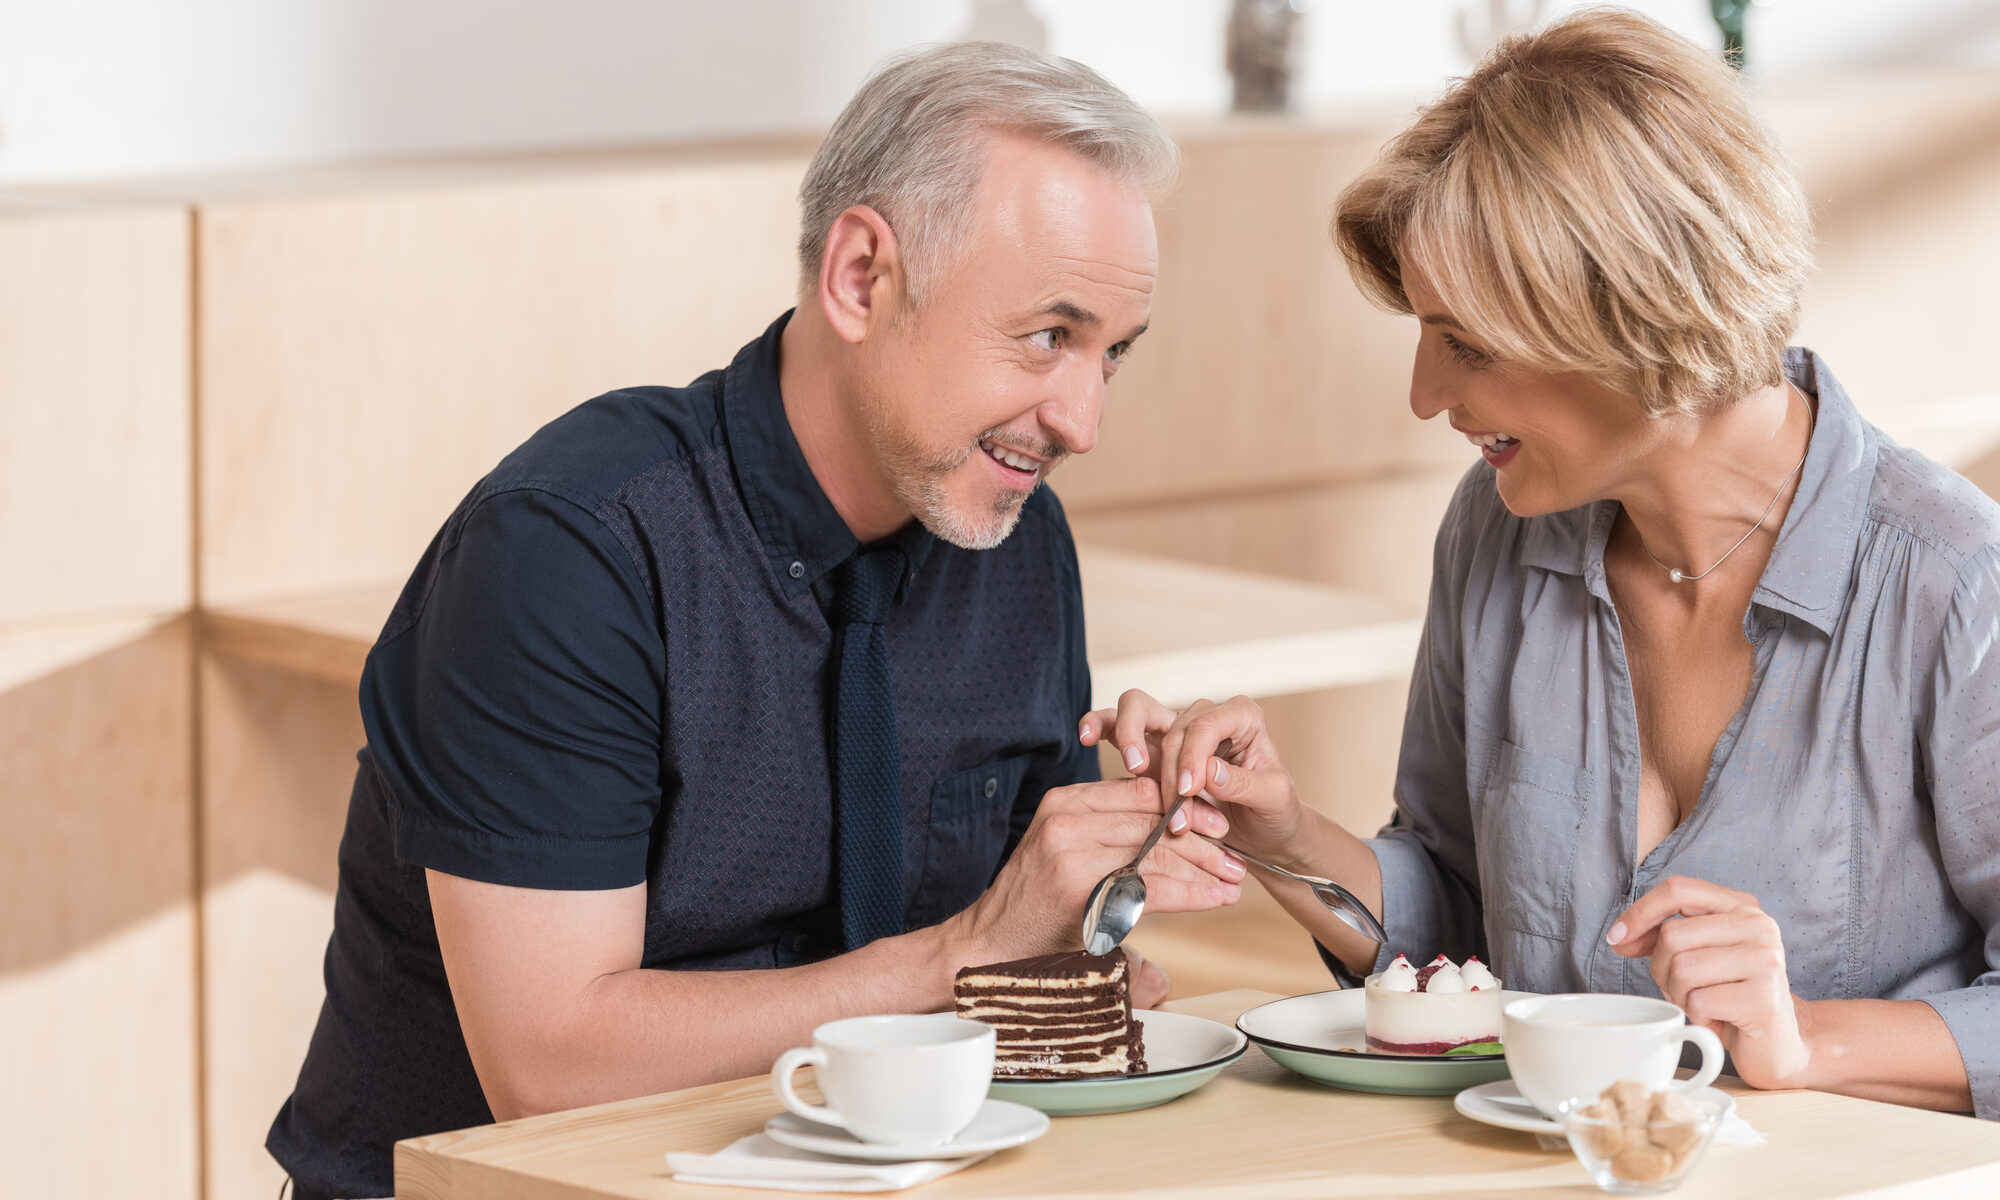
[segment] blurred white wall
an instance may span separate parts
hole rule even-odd
[[[876,62],[903,46],[976,34],[1027,40],[1090,63],[1163,114],[1221,112],[1229,99],[1222,57],[1224,0],[0,0],[0,183],[246,168],[381,155],[688,138],[823,126]],[[1434,90],[1501,30],[1580,5],[1570,0],[1309,0],[1299,85],[1303,108],[1404,106]],[[1766,75],[1890,60],[1972,61],[2000,68],[2000,2],[1990,0],[1777,0],[1753,12],[1749,40]],[[1706,0],[1638,0],[1633,5],[1713,44]]]

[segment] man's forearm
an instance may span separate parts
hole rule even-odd
[[[878,1013],[938,1011],[950,1007],[952,976],[958,966],[942,926],[877,941],[850,953],[810,965],[772,970],[717,971],[623,970],[599,976],[579,995],[573,1017],[532,1053],[513,1047],[505,1079],[480,1079],[495,1117],[500,1120],[667,1091],[763,1073],[785,1048],[808,1044],[813,1028],[827,1020]]]

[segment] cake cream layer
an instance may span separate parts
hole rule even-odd
[[[1499,1040],[1502,1024],[1503,995],[1499,989],[1437,994],[1388,990],[1369,986],[1364,1001],[1365,1036],[1371,1047],[1446,1046]],[[1439,1053],[1443,1051],[1390,1051],[1386,1052]]]
[[[1056,1077],[1133,1074],[1132,1060],[1123,1046],[1108,1054],[1083,1056],[1046,1053],[1026,1054],[996,1059],[995,1075],[1005,1077]]]
[[[1126,1074],[1144,1070],[1141,1029],[1132,1022],[1127,982],[1129,967],[1122,950],[1100,957],[1077,953],[1051,955],[964,969],[957,974],[954,991],[957,1015],[993,1026],[997,1034],[995,1075],[1020,1078]]]

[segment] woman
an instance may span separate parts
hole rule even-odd
[[[1642,17],[1598,11],[1506,43],[1427,111],[1341,197],[1333,231],[1361,288],[1421,324],[1410,402],[1419,418],[1443,417],[1481,447],[1440,528],[1389,827],[1365,841],[1301,803],[1249,700],[1169,712],[1140,693],[1083,721],[1085,743],[1109,737],[1138,772],[1162,760],[1184,793],[1205,792],[1176,822],[1291,867],[1340,879],[1379,913],[1392,938],[1380,949],[1332,920],[1301,886],[1261,876],[1350,984],[1394,955],[1485,955],[1510,986],[1536,991],[1661,992],[1719,1035],[1749,1085],[1812,1088],[2000,1118],[2000,506],[1865,423],[1817,354],[1788,348],[1810,255],[1810,226],[1800,190],[1724,64]]]

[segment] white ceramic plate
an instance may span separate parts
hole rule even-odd
[[[1450,1095],[1472,1086],[1508,1077],[1504,1054],[1417,1056],[1374,1053],[1366,1049],[1364,1026],[1365,990],[1357,988],[1308,994],[1268,1003],[1242,1014],[1237,1027],[1274,1061],[1315,1082],[1351,1090],[1390,1094]],[[1503,990],[1503,1003],[1533,995],[1524,991]]]
[[[788,1112],[771,1118],[764,1131],[772,1140],[786,1146],[839,1157],[885,1162],[895,1162],[961,1158],[1018,1146],[1041,1136],[1051,1126],[1048,1116],[1024,1105],[988,1098],[968,1125],[958,1136],[941,1146],[905,1146],[864,1142],[842,1129],[810,1121]]]
[[[1564,1131],[1557,1121],[1545,1117],[1521,1095],[1510,1078],[1465,1089],[1454,1098],[1454,1108],[1462,1115],[1487,1124],[1516,1131],[1564,1136]],[[1735,1109],[1734,1097],[1713,1087],[1705,1087],[1690,1093],[1691,1098],[1722,1106],[1721,1120],[1726,1121]]]
[[[1132,1015],[1142,1024],[1148,1070],[1142,1074],[1047,1080],[994,1079],[988,1096],[1030,1106],[1050,1115],[1088,1115],[1135,1110],[1162,1104],[1200,1088],[1246,1052],[1247,1040],[1241,1032],[1214,1021],[1177,1013],[1141,1009]]]

